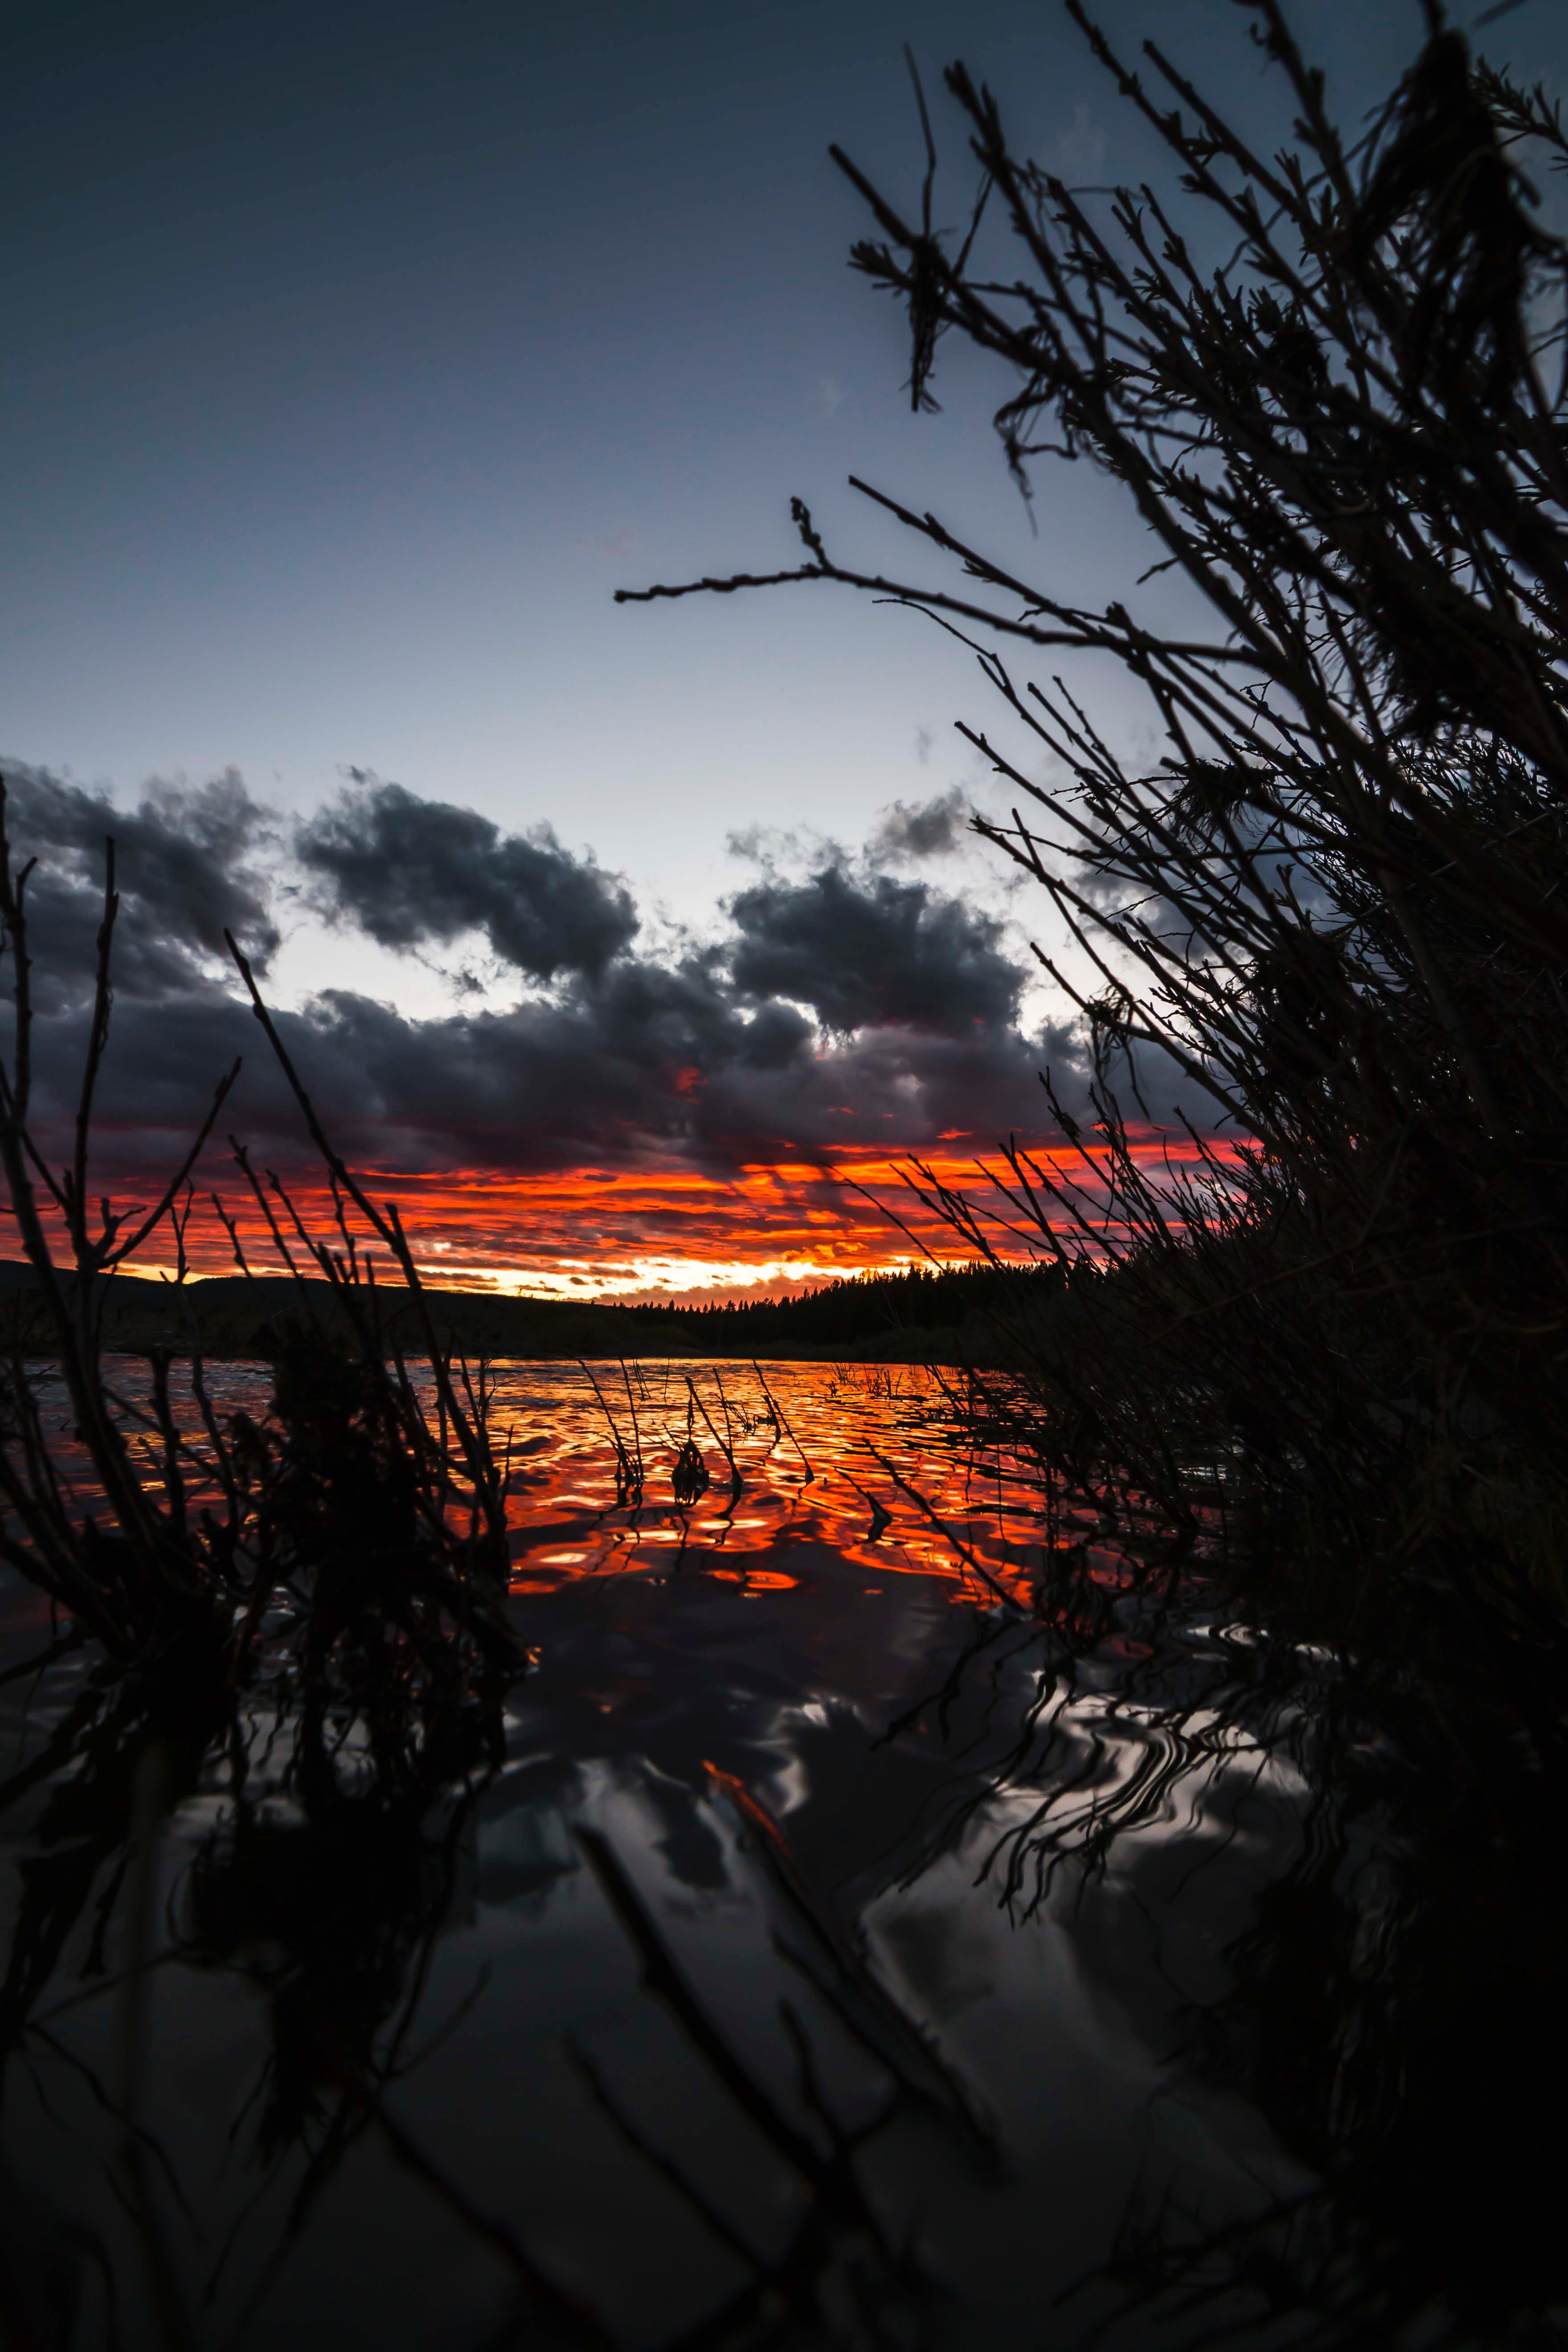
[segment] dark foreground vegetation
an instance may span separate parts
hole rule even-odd
[[[1179,192],[1073,190],[1014,148],[1001,103],[958,65],[946,74],[976,184],[963,233],[942,231],[935,147],[917,208],[899,205],[834,151],[875,219],[854,266],[908,309],[912,404],[930,407],[939,359],[955,338],[998,367],[1000,448],[1050,536],[1047,464],[1087,464],[1125,488],[1150,535],[1145,605],[1077,606],[1055,578],[1022,580],[936,516],[868,491],[953,569],[948,584],[870,577],[835,559],[797,500],[805,563],[776,581],[890,594],[973,646],[1006,733],[965,732],[1006,785],[1012,813],[975,826],[1046,895],[1063,942],[1041,960],[1082,1013],[1096,1071],[1089,1118],[1047,1093],[1080,1161],[1075,1181],[1015,1150],[1006,1199],[962,1198],[927,1179],[927,1196],[981,1256],[1036,1253],[1106,1269],[1095,1316],[1038,1322],[1025,1404],[996,1392],[997,1421],[1026,1436],[1050,1476],[1113,1499],[1134,1495],[1183,1542],[1222,1514],[1237,1570],[1336,1635],[1394,1596],[1461,1617],[1552,1698],[1538,1727],[1552,1739],[1568,1642],[1568,419],[1563,243],[1544,229],[1529,171],[1563,172],[1568,145],[1552,105],[1479,61],[1433,5],[1426,44],[1387,105],[1349,137],[1328,111],[1325,80],[1268,0],[1248,12],[1287,140],[1278,152],[1223,120],[1153,44],[1135,71],[1068,1],[1128,108],[1163,148]],[[1164,734],[1163,757],[1134,772],[1062,682],[1016,678],[1008,662],[1067,649],[1121,669]],[[1150,1087],[1176,1100],[1184,1173],[1151,1169],[1128,1142]]]
[[[1482,61],[1431,0],[1421,49],[1386,104],[1348,133],[1279,6],[1248,7],[1276,129],[1227,122],[1155,43],[1134,61],[1067,0],[1125,107],[1163,152],[1173,188],[1073,189],[1016,148],[1003,102],[956,64],[944,78],[965,139],[969,192],[943,194],[923,94],[927,174],[913,204],[894,199],[834,151],[873,218],[854,266],[907,310],[915,408],[955,341],[996,367],[1000,450],[1040,516],[1043,563],[1026,576],[918,502],[857,483],[948,568],[944,578],[873,576],[836,555],[798,499],[799,568],[638,593],[846,586],[900,603],[969,645],[995,700],[995,728],[964,727],[1011,803],[975,827],[1044,894],[1057,935],[1041,961],[1079,1009],[1093,1055],[1091,1108],[1047,1089],[1075,1171],[1013,1150],[1005,1196],[962,1195],[923,1173],[926,1198],[984,1259],[1018,1249],[1097,1274],[1025,1321],[1017,1380],[982,1379],[966,1395],[972,1428],[1022,1451],[1050,1494],[1090,1498],[1156,1611],[1206,1577],[1247,1625],[1281,1708],[1264,1748],[1308,1770],[1317,1795],[1304,1853],[1233,1951],[1234,1994],[1207,2021],[1224,2066],[1316,2179],[1288,2221],[1219,2240],[1166,2212],[1126,2253],[1152,2294],[1248,2275],[1313,2343],[1559,2343],[1568,2305],[1568,2264],[1540,2186],[1564,2177],[1551,2120],[1568,2082],[1557,1994],[1568,1923],[1553,1864],[1568,1776],[1568,260],[1531,174],[1562,180],[1568,147],[1554,105]],[[1150,535],[1144,580],[1095,610],[1053,572],[1049,467],[1068,462],[1121,484]],[[1163,754],[1135,768],[1085,698],[1092,656],[1144,696]],[[1118,1620],[1064,1540],[1040,1603],[1084,1636]],[[1152,1167],[1128,1135],[1153,1092],[1179,1106],[1172,1161]],[[1381,1820],[1400,1848],[1375,1886],[1356,1857]]]

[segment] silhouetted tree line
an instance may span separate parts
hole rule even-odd
[[[898,1331],[950,1333],[1000,1312],[1013,1311],[1063,1286],[1056,1266],[963,1265],[937,1267],[915,1266],[837,1279],[785,1298],[733,1301],[686,1306],[646,1304],[620,1309],[642,1323],[673,1327],[677,1333],[689,1334],[692,1352],[763,1353],[772,1344],[795,1349],[859,1344]]]

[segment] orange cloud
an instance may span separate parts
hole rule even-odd
[[[907,1263],[926,1252],[949,1262],[967,1255],[962,1241],[904,1181],[912,1165],[903,1155],[846,1145],[818,1161],[780,1157],[713,1174],[686,1167],[608,1168],[595,1166],[522,1175],[481,1168],[433,1175],[379,1169],[362,1178],[373,1201],[395,1201],[417,1263],[438,1284],[573,1297],[777,1294],[810,1283]],[[1007,1212],[986,1171],[1012,1181],[1004,1161],[945,1147],[922,1161],[931,1176],[982,1208]],[[205,1171],[205,1186],[218,1189],[258,1271],[278,1265],[262,1215],[230,1165]],[[192,1219],[186,1242],[193,1273],[205,1276],[233,1269],[227,1239],[209,1203],[202,1200]],[[332,1202],[325,1181],[308,1173],[289,1187],[308,1230],[325,1235],[332,1224]],[[1148,1135],[1136,1145],[1140,1160],[1191,1165],[1198,1156],[1192,1145]],[[1037,1167],[1083,1173],[1077,1153],[1060,1141],[1029,1147]],[[1024,1255],[1024,1236],[997,1229],[998,1244],[1008,1256]],[[170,1242],[147,1253],[146,1266],[170,1265],[174,1251]]]

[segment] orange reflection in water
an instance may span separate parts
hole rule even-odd
[[[1026,1594],[1041,1560],[1039,1503],[1024,1466],[966,1443],[957,1397],[942,1373],[921,1368],[782,1362],[753,1365],[692,1360],[640,1365],[533,1363],[499,1367],[494,1412],[498,1433],[514,1429],[522,1454],[509,1507],[516,1591],[538,1592],[588,1575],[703,1573],[752,1591],[785,1589],[808,1578],[812,1553],[826,1549],[865,1568],[868,1582],[907,1572],[947,1579],[957,1600]],[[689,1439],[700,1454],[710,1484],[686,1506],[675,1497],[676,1455]],[[640,1492],[617,1484],[617,1437],[623,1456],[643,1467]]]
[[[541,1594],[582,1579],[710,1574],[745,1591],[782,1591],[810,1580],[813,1558],[828,1551],[864,1569],[868,1588],[910,1572],[945,1580],[955,1600],[1026,1599],[1042,1560],[1039,1501],[1025,1465],[965,1442],[959,1397],[941,1372],[918,1367],[694,1360],[639,1363],[533,1361],[496,1366],[491,1427],[498,1454],[510,1450],[511,1483],[508,1504],[514,1592]],[[36,1385],[58,1468],[82,1510],[102,1503],[71,1430],[68,1402],[58,1377],[41,1373]],[[271,1379],[264,1364],[211,1364],[205,1377],[216,1412],[266,1412]],[[146,1402],[149,1373],[142,1359],[108,1359],[113,1388],[132,1406]],[[691,1502],[676,1499],[675,1457],[689,1439],[700,1456],[709,1484]],[[176,1413],[198,1450],[204,1440],[178,1367],[173,1389]],[[642,1472],[640,1490],[617,1482],[616,1441]],[[199,1504],[203,1482],[194,1464],[187,1465],[187,1492]]]

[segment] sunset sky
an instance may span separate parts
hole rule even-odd
[[[1047,1138],[1039,1069],[1081,1093],[1082,1054],[1027,950],[1047,918],[963,833],[993,788],[952,724],[994,719],[970,656],[921,620],[826,589],[617,608],[615,587],[793,562],[788,498],[805,495],[836,548],[866,568],[929,570],[845,483],[854,470],[1082,601],[1131,593],[1148,546],[1120,497],[1078,467],[1042,475],[1031,523],[985,423],[1007,387],[953,356],[938,417],[910,415],[899,316],[843,267],[861,214],[825,151],[837,139],[903,200],[916,195],[922,153],[900,45],[911,43],[931,91],[945,169],[938,216],[959,218],[971,181],[939,71],[957,53],[997,89],[1018,142],[1077,183],[1139,178],[1156,160],[1061,12],[1030,0],[586,0],[553,9],[498,0],[57,3],[11,14],[0,42],[9,196],[0,234],[6,332],[0,725],[18,849],[34,855],[42,1118],[64,1116],[81,1055],[100,841],[116,832],[125,905],[101,1133],[103,1180],[145,1192],[230,1057],[247,1057],[229,1124],[317,1196],[295,1113],[221,960],[225,923],[244,941],[342,1147],[405,1204],[428,1265],[522,1287],[642,1292],[796,1281],[909,1255],[844,1175],[896,1198],[899,1154],[937,1155],[952,1178],[1013,1130]],[[1100,19],[1126,52],[1154,33],[1226,109],[1280,129],[1277,96],[1231,0],[1107,0]],[[1350,119],[1386,86],[1420,37],[1419,7],[1323,0],[1295,14]],[[1493,54],[1563,88],[1568,12],[1535,0],[1479,37]],[[1119,748],[1156,753],[1149,715],[1114,674],[1071,676]],[[1202,1108],[1158,1071],[1154,1114]],[[222,1150],[203,1175],[233,1190]]]

